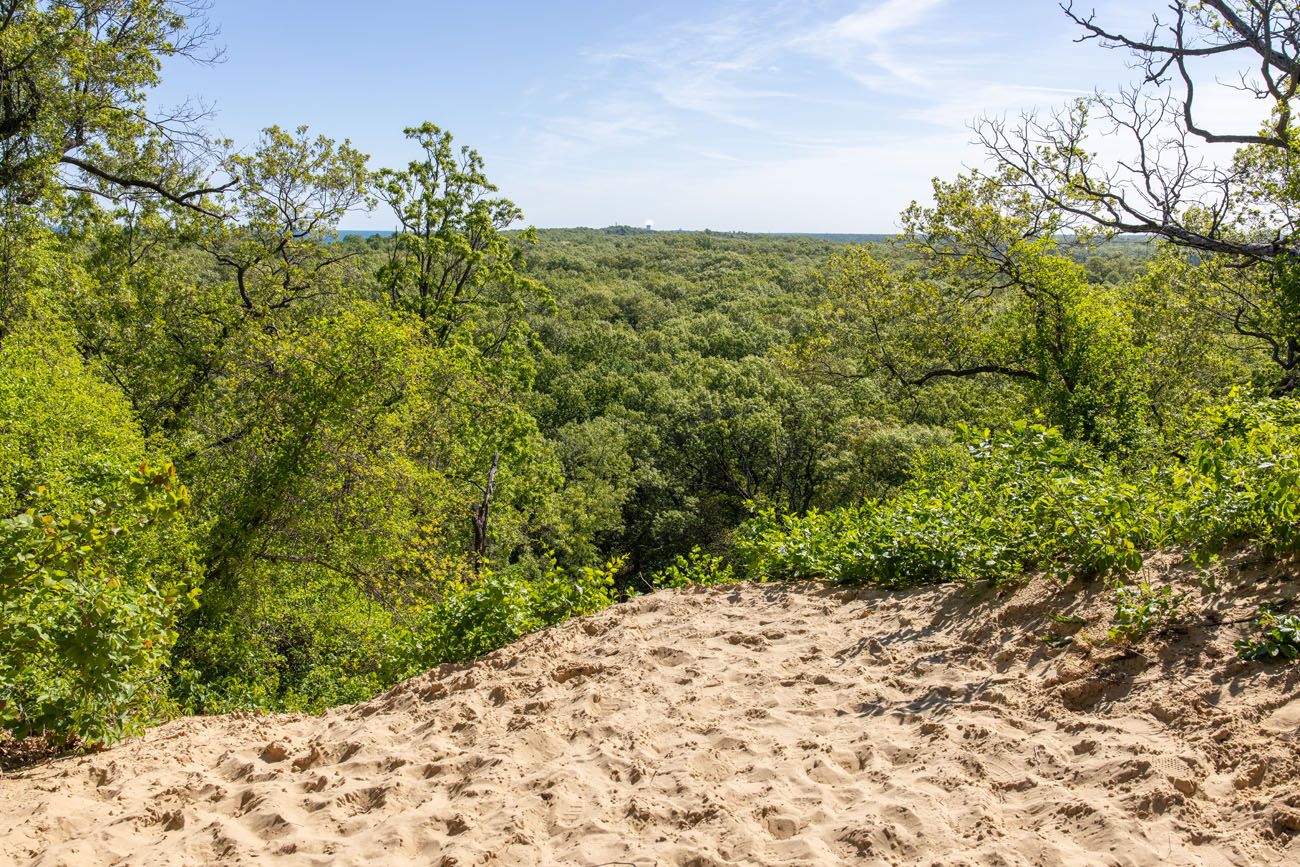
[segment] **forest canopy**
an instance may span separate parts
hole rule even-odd
[[[0,721],[10,733],[105,744],[168,715],[246,710],[312,710],[361,699],[438,663],[468,660],[529,632],[654,589],[744,579],[814,578],[897,587],[932,581],[1012,581],[1037,571],[1125,587],[1150,550],[1181,545],[1202,563],[1244,541],[1276,553],[1295,550],[1300,483],[1295,392],[1300,367],[1295,108],[1300,52],[1292,3],[1174,2],[1151,34],[1121,34],[1066,5],[1082,36],[1137,55],[1140,81],[1128,92],[1080,101],[1054,116],[978,122],[989,166],[934,183],[930,200],[905,210],[900,235],[859,244],[812,236],[521,227],[525,214],[490,181],[481,155],[430,121],[408,127],[409,163],[380,168],[346,139],[271,125],[252,143],[213,139],[195,106],[157,115],[147,99],[166,57],[216,57],[204,4],[163,0],[0,0]],[[1267,121],[1257,130],[1207,131],[1196,118],[1196,61],[1237,54]],[[1107,167],[1087,148],[1094,121],[1129,134],[1146,160]],[[378,207],[393,217],[392,235],[341,235],[349,215]],[[1199,145],[1229,147],[1229,159],[1209,164],[1186,157]]]

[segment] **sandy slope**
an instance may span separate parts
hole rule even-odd
[[[181,863],[659,865],[888,863],[899,864],[1298,864],[1300,854],[1300,666],[1266,670],[1234,661],[1229,643],[1244,627],[1204,623],[1253,612],[1253,601],[1300,590],[1298,583],[1276,569],[1266,582],[1245,575],[1248,594],[1197,606],[1194,625],[1167,647],[1151,643],[1140,655],[1105,646],[1052,649],[1038,638],[1054,625],[1042,615],[1062,611],[1097,617],[1105,610],[1096,597],[1041,581],[1006,595],[950,588],[901,595],[840,593],[812,587],[740,587],[653,595],[526,639],[471,666],[447,667],[399,686],[374,701],[313,716],[183,719],[102,755],[52,763],[0,779],[0,863],[173,865]]]

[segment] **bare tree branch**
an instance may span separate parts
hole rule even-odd
[[[993,374],[1034,381],[1041,381],[1042,377],[1037,373],[1031,371],[998,365],[990,364],[988,365],[979,365],[963,368],[948,368],[932,370],[914,379],[903,380],[904,384],[914,386],[921,386],[934,379],[941,378],[964,378],[986,374]]]
[[[119,187],[148,190],[171,202],[191,209],[207,216],[221,218],[222,214],[204,207],[201,202],[202,197],[222,192],[235,186],[238,182],[233,180],[218,186],[201,188],[181,193],[174,192],[160,183],[146,179],[119,175],[101,168],[80,158],[65,154],[60,159],[60,163],[72,166],[97,178]],[[77,188],[89,192],[99,192],[85,188]]]

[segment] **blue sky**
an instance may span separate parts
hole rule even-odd
[[[246,143],[264,126],[308,124],[316,132],[351,140],[380,165],[401,165],[412,157],[401,128],[430,119],[482,153],[491,179],[540,227],[655,222],[657,227],[755,231],[892,232],[900,208],[926,195],[931,176],[947,177],[981,159],[966,125],[978,115],[1057,105],[1097,87],[1112,88],[1133,78],[1122,54],[1074,42],[1077,33],[1051,0],[692,0],[505,2],[389,0],[369,6],[325,0],[216,0],[212,13],[227,51],[225,62],[208,68],[180,60],[166,65],[160,102],[198,97],[215,104],[218,131]],[[1097,0],[1098,13],[1107,22],[1140,24],[1158,4]],[[349,228],[389,228],[392,219],[379,212],[346,220]]]

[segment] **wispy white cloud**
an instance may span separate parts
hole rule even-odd
[[[934,26],[919,34],[914,31],[931,20],[950,0],[871,0],[827,22],[823,2],[787,0],[756,9],[751,6],[706,20],[682,22],[629,43],[590,51],[587,57],[606,80],[616,80],[623,86],[634,80],[668,110],[691,113],[711,121],[749,130],[770,129],[784,114],[782,101],[806,105],[831,101],[803,81],[799,87],[788,86],[789,74],[807,75],[810,68],[820,66],[829,86],[837,74],[874,89],[887,85],[939,91],[945,82],[925,80],[924,69],[939,72],[952,66],[954,35]],[[928,93],[916,94],[923,101]]]
[[[921,49],[921,44],[903,38],[906,33],[922,24],[948,0],[882,0],[839,18],[791,41],[792,45],[827,58],[856,80],[873,87],[901,83],[915,85],[927,83],[926,70],[932,67],[937,59]],[[899,51],[900,46],[912,49],[904,53]]]
[[[1089,95],[1090,91],[1011,83],[968,81],[960,88],[955,88],[903,112],[904,117],[941,127],[966,128],[977,118],[1059,106],[1080,97]]]
[[[1074,32],[1058,13],[1039,17],[1037,27],[1059,26],[1047,41],[1008,30],[1029,12],[950,0],[784,0],[760,5],[724,0],[712,15],[648,26],[633,38],[593,47],[582,56],[582,77],[566,83],[558,117],[535,116],[525,134],[536,155],[562,167],[558,171],[522,173],[508,183],[532,218],[543,224],[582,222],[628,222],[649,211],[665,226],[852,231],[888,229],[907,202],[926,196],[932,176],[945,177],[984,161],[968,126],[978,117],[1058,108],[1103,83],[1077,57],[1117,56],[1073,43]],[[1069,73],[1060,69],[1064,52],[1077,64]],[[1019,0],[1041,13],[1041,0]]]
[[[676,120],[659,106],[635,95],[622,98],[609,98],[588,102],[573,113],[535,117],[528,126],[527,137],[534,156],[542,161],[576,160],[599,152],[623,148],[672,137],[680,131]]]
[[[856,201],[863,211],[859,218],[877,226],[885,209],[891,214],[925,189],[930,175],[960,167],[968,135],[962,125],[938,121],[959,109],[950,72],[954,46],[969,37],[943,28],[941,16],[947,0],[785,0],[756,8],[747,2],[705,19],[672,22],[620,44],[594,46],[582,56],[589,74],[590,98],[568,97],[562,117],[537,118],[527,133],[539,156],[551,161],[580,160],[589,183],[566,182],[562,194],[541,177],[526,183],[540,203],[560,194],[566,209],[585,199],[592,209],[615,188],[671,224],[666,215],[681,214],[683,202],[715,201],[718,214],[694,225],[727,225],[721,214],[738,207],[771,229],[779,223],[846,229]],[[874,102],[886,84],[909,95],[905,106],[882,111]],[[792,198],[809,196],[808,213],[798,213]],[[533,205],[529,213],[546,223],[546,214]],[[949,154],[940,166],[931,156],[941,150]],[[609,215],[611,221],[626,222],[632,215]]]
[[[870,45],[879,45],[898,32],[916,25],[926,18],[930,12],[944,4],[948,0],[885,0],[874,5],[844,16],[831,23],[823,32],[845,41],[853,41]]]
[[[804,3],[780,3],[756,11],[732,12],[701,21],[680,22],[624,45],[589,53],[589,58],[609,78],[625,84],[634,81],[669,109],[694,114],[712,121],[749,129],[759,128],[768,101],[794,96],[770,83],[777,70],[772,66],[782,53],[781,35],[795,25],[795,17],[790,14],[793,6],[803,7]]]

